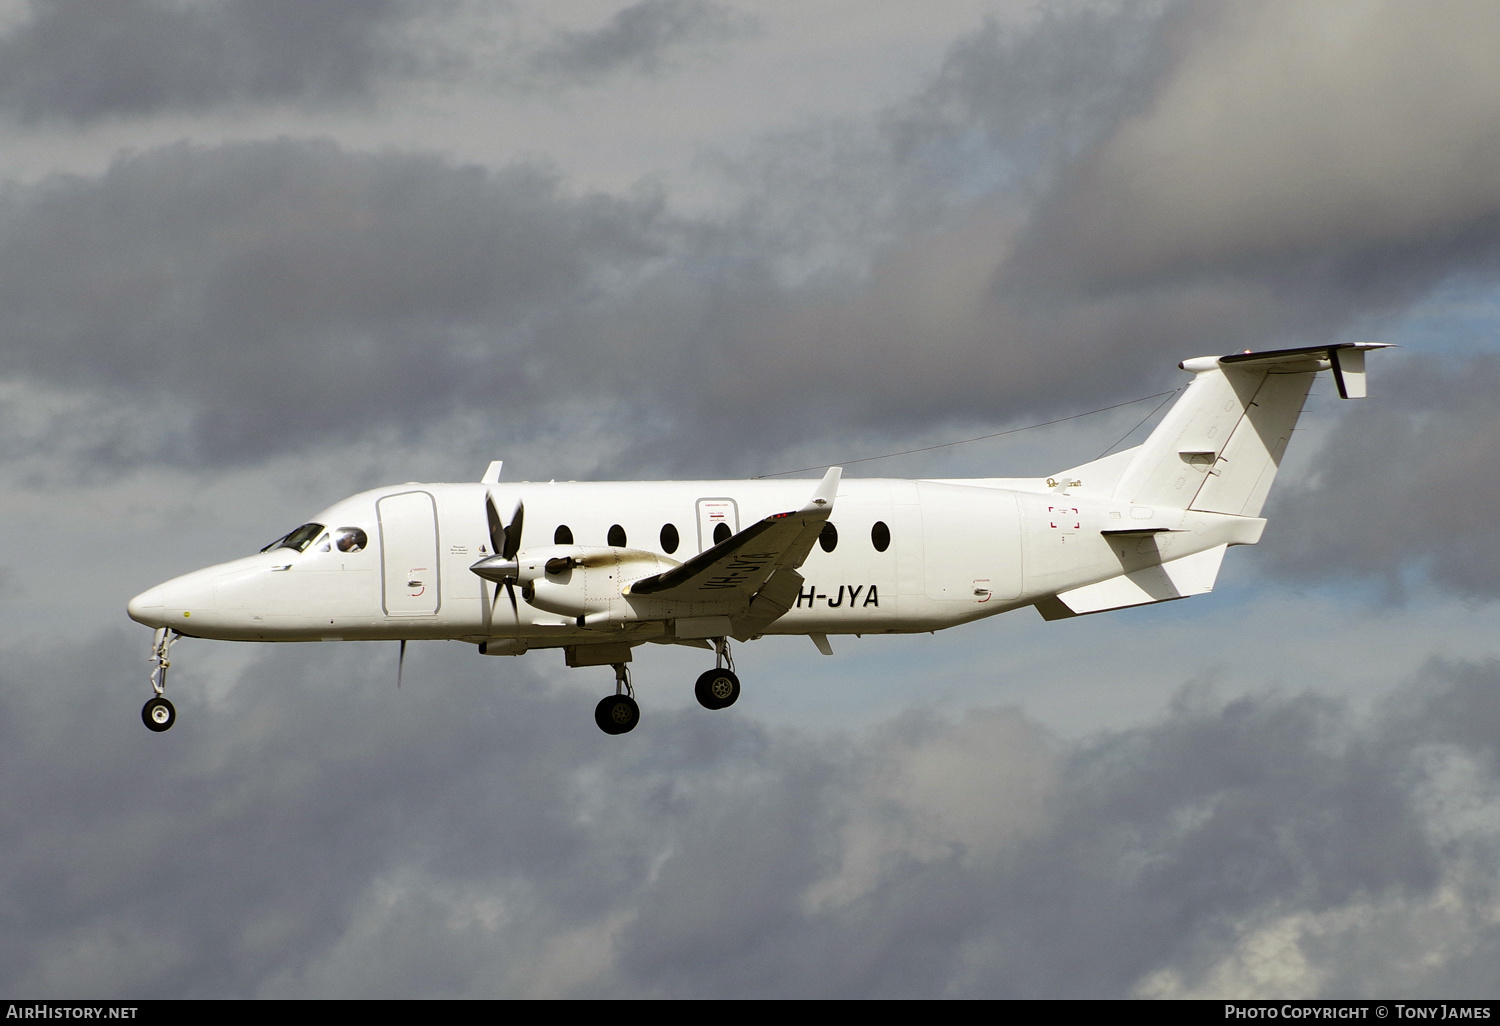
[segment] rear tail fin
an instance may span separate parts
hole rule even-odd
[[[1139,537],[1132,552],[1117,547],[1124,572],[1046,597],[1035,604],[1046,620],[1169,600],[1212,591],[1227,546],[1256,543],[1265,522],[1258,517],[1316,373],[1331,369],[1342,398],[1365,396],[1364,353],[1386,345],[1357,343],[1192,359],[1179,365],[1196,376],[1144,444],[1064,472],[1048,480],[1049,487],[1078,488],[1128,502],[1187,510],[1173,521],[1185,526],[1154,526],[1152,520],[1126,521],[1127,527],[1101,532],[1122,542]]]
[[[1195,375],[1188,388],[1120,472],[1111,494],[1126,501],[1250,517],[1259,515],[1314,378],[1319,371],[1331,369],[1342,398],[1365,396],[1364,354],[1387,345],[1369,343],[1343,344],[1192,359],[1179,366]],[[1083,467],[1065,473],[1082,476]],[[1120,462],[1123,453],[1106,459]]]

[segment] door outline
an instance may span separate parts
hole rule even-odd
[[[714,544],[712,540],[713,526],[721,522],[730,524],[732,535],[739,532],[739,514],[737,501],[731,497],[705,497],[697,500],[695,505],[696,511],[698,542],[698,551],[702,552]]]
[[[381,536],[382,608],[388,618],[436,617],[441,605],[440,567],[438,556],[440,549],[435,497],[424,489],[385,495],[376,504]],[[398,574],[396,581],[420,580],[420,589],[414,594],[396,594],[397,608],[392,608],[392,573]],[[426,503],[408,501],[404,504],[397,502],[413,496],[422,496]],[[397,565],[390,562],[393,557],[404,557]],[[412,574],[419,571],[425,576],[413,579]],[[410,601],[419,598],[429,600],[419,603]],[[428,566],[412,566],[413,561]],[[423,532],[430,526],[430,536]],[[424,504],[427,517],[422,516]]]

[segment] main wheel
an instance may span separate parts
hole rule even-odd
[[[635,700],[627,695],[611,695],[601,700],[596,707],[595,714],[596,722],[600,729],[607,734],[616,735],[628,732],[636,726],[640,717],[639,708]]]
[[[145,725],[154,732],[162,732],[171,728],[175,721],[175,709],[171,702],[163,697],[158,696],[149,700],[142,709],[142,718]]]
[[[732,671],[725,669],[716,669],[702,673],[695,684],[695,695],[702,706],[712,710],[722,709],[734,704],[740,694],[740,684],[737,677]]]

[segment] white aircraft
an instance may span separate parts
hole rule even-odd
[[[845,480],[833,466],[809,493],[807,480],[501,484],[499,461],[476,483],[408,484],[364,492],[337,503],[254,555],[178,577],[134,597],[127,606],[131,618],[153,628],[151,697],[141,713],[150,730],[167,731],[177,715],[163,693],[173,643],[183,636],[238,641],[400,640],[449,639],[474,644],[482,655],[518,655],[532,649],[561,649],[569,666],[613,666],[617,689],[598,703],[595,721],[608,734],[629,732],[640,719],[628,670],[634,647],[650,641],[713,650],[716,664],[697,679],[696,698],[709,710],[732,706],[740,692],[729,644],[772,634],[807,634],[824,655],[832,654],[828,635],[930,632],[1029,605],[1049,620],[1187,597],[1211,591],[1227,547],[1258,542],[1265,524],[1260,512],[1315,375],[1330,368],[1342,398],[1365,395],[1364,353],[1383,345],[1358,343],[1198,358],[1179,365],[1195,377],[1144,444],[1043,479]]]

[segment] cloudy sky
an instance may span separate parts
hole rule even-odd
[[[8,0],[0,3],[0,577],[0,993],[63,997],[808,996],[1490,996],[1500,990],[1500,547],[1491,529],[1500,492],[1500,62],[1500,7],[1487,2],[1163,3],[852,0],[427,0]],[[498,457],[509,479],[752,476],[922,447],[1068,416],[1175,388],[1185,357],[1354,339],[1401,345],[1371,359],[1372,399],[1344,404],[1320,385],[1273,494],[1264,543],[1232,552],[1213,596],[1048,625],[1028,610],[931,637],[835,640],[832,659],[797,638],[738,647],[745,694],[732,712],[707,714],[690,697],[702,654],[652,649],[633,668],[645,716],[632,735],[602,736],[590,716],[609,669],[566,671],[555,654],[483,660],[461,644],[414,645],[398,692],[394,645],[245,646],[186,640],[173,653],[178,727],[160,736],[141,727],[149,633],[124,617],[126,599],[166,577],[252,551],[351,491],[404,480],[473,480]],[[858,476],[1041,475],[1095,458],[1151,412],[1150,402],[985,442],[848,466]]]

